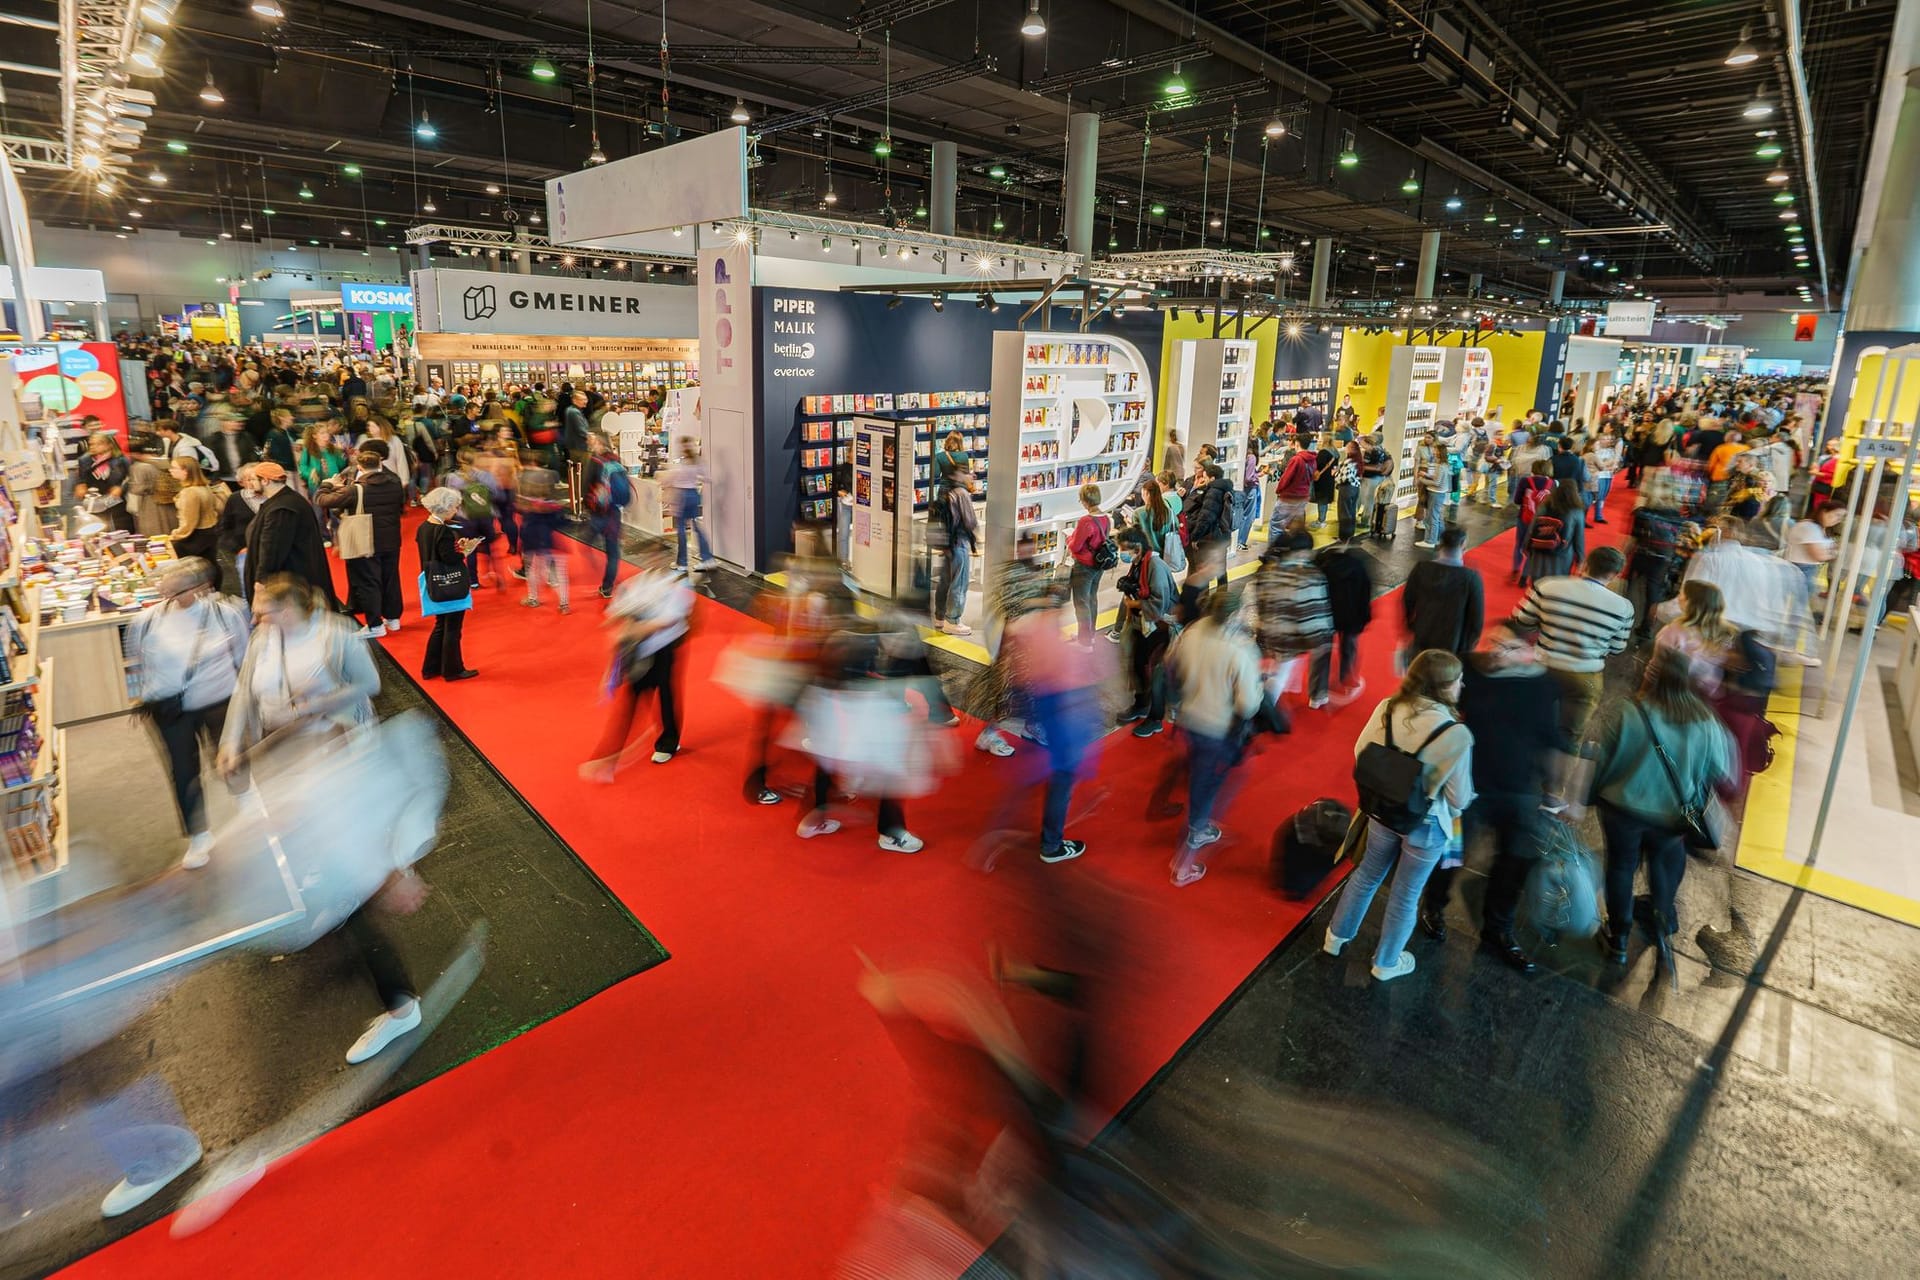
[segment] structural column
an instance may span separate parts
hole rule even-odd
[[[531,233],[526,227],[515,227],[515,235],[518,247],[515,251],[517,272],[532,275],[533,255],[531,248]]]
[[[1097,113],[1073,113],[1069,120],[1065,205],[1069,252],[1080,257],[1083,263],[1091,257],[1097,172],[1100,118]]]
[[[1871,238],[1861,257],[1845,322],[1848,331],[1893,331],[1920,332],[1920,209],[1915,193],[1920,190],[1920,66],[1909,71],[1892,144],[1887,154],[1886,169]]]
[[[1469,275],[1468,286],[1469,296],[1478,296],[1483,288],[1484,276],[1482,272],[1474,272]]]
[[[416,246],[416,263],[417,269],[426,270],[432,267],[430,248],[427,244],[423,243]]]
[[[957,145],[948,141],[935,141],[932,146],[932,165],[929,210],[929,229],[936,234],[949,235],[954,234],[957,187]]]
[[[1315,240],[1314,254],[1309,297],[1309,306],[1319,308],[1327,306],[1327,296],[1333,250],[1333,240],[1329,237],[1322,237]]]
[[[1557,305],[1563,301],[1566,273],[1565,269],[1556,269],[1551,273],[1548,297],[1550,303]]]
[[[1418,263],[1415,298],[1420,299],[1430,299],[1434,297],[1442,233],[1435,229],[1423,232]]]

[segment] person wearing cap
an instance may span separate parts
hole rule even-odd
[[[320,524],[312,504],[288,486],[288,473],[281,465],[268,461],[255,464],[254,474],[262,486],[262,501],[247,532],[242,586],[247,599],[254,599],[258,584],[278,574],[289,574],[321,592],[331,607],[337,607]]]

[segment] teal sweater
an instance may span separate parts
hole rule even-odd
[[[1733,741],[1716,717],[1678,726],[1642,702],[1621,700],[1609,714],[1598,738],[1599,751],[1593,793],[1600,800],[1673,831],[1681,825],[1681,804],[1648,735],[1648,719],[1640,713],[1644,707],[1689,799],[1703,803],[1712,786],[1732,779],[1737,765]]]

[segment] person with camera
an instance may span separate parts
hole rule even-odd
[[[165,760],[180,820],[189,843],[181,866],[195,870],[208,864],[213,845],[202,784],[202,746],[216,750],[225,725],[227,709],[249,641],[249,617],[238,601],[217,591],[219,570],[206,558],[187,557],[176,562],[159,582],[160,604],[135,616],[127,628],[127,652],[136,658],[136,710],[156,734]]]
[[[472,586],[469,557],[480,544],[479,538],[460,535],[461,494],[456,490],[442,486],[431,489],[421,501],[428,518],[416,529],[416,541],[423,577],[423,593],[431,596],[436,582],[453,586],[442,588],[449,601],[458,600],[458,587],[464,584],[469,600]],[[451,682],[470,679],[480,674],[465,664],[461,647],[466,608],[435,613],[433,629],[429,635],[421,673],[424,679],[442,678]]]
[[[1139,525],[1122,530],[1117,537],[1120,561],[1125,568],[1118,582],[1121,601],[1121,628],[1132,636],[1128,665],[1132,695],[1131,707],[1120,717],[1119,724],[1136,723],[1133,736],[1148,737],[1163,731],[1166,700],[1164,657],[1172,636],[1172,617],[1177,591],[1172,572],[1153,546],[1151,537]]]

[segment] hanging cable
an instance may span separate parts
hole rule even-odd
[[[1207,219],[1206,212],[1210,206],[1210,194],[1211,158],[1213,146],[1213,140],[1210,134],[1206,139],[1203,149],[1203,174],[1202,215],[1199,247],[1204,250],[1206,246],[1207,236]]]
[[[1227,132],[1227,179],[1221,216],[1222,224],[1221,242],[1223,247],[1230,245],[1231,202],[1234,168],[1234,156],[1238,122],[1239,124],[1237,101],[1233,107]]]
[[[1146,208],[1145,196],[1148,158],[1151,141],[1151,116],[1143,122],[1139,193],[1136,206],[1136,219],[1134,249],[1139,252],[1143,246],[1143,227]]]

